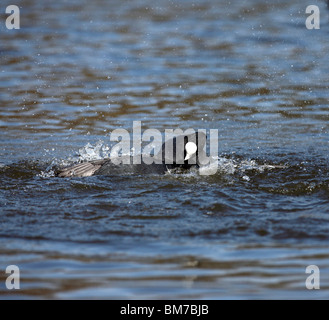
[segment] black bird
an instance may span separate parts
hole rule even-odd
[[[163,174],[174,169],[177,169],[185,171],[193,167],[197,167],[201,166],[200,159],[205,156],[206,135],[202,131],[187,135],[181,135],[168,140],[163,144],[159,153],[153,157],[144,155],[143,160],[141,164],[132,164],[132,156],[123,156],[119,158],[128,157],[128,164],[117,164],[117,162],[112,159],[108,159],[85,162],[66,168],[57,171],[56,176],[61,177],[86,177],[96,175],[105,175],[122,174],[123,170],[126,172],[138,174],[145,174],[154,173]],[[119,160],[124,160],[122,159],[116,158]]]

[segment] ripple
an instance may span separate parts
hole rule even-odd
[[[299,1],[277,1],[270,5],[258,0],[229,3],[207,0],[202,3],[137,0],[132,3],[117,1],[106,3],[95,1],[46,2],[27,0],[21,17],[22,27],[19,31],[7,30],[1,23],[0,78],[1,101],[0,120],[0,193],[1,257],[5,264],[17,263],[24,271],[21,292],[9,294],[0,288],[2,298],[122,298],[189,299],[248,298],[326,298],[328,278],[327,265],[329,172],[328,141],[328,38],[325,26],[313,32],[306,31],[304,10]],[[220,137],[217,174],[205,177],[195,172],[145,176],[128,174],[124,168],[111,176],[76,179],[59,179],[54,176],[55,169],[80,161],[107,157],[109,152],[108,133],[117,128],[131,129],[133,121],[142,121],[143,129],[154,128],[163,131],[170,128],[218,129]],[[321,269],[321,290],[310,292],[305,289],[305,266],[316,263]],[[326,15],[325,3],[319,3],[322,17]]]

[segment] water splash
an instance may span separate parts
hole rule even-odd
[[[241,175],[243,180],[250,181],[250,178],[247,173],[253,171],[260,173],[262,173],[267,170],[280,169],[284,169],[289,167],[282,165],[277,165],[261,164],[256,162],[258,161],[251,159],[239,159],[223,157],[213,157],[213,161],[207,166],[200,168],[202,175],[207,175],[207,172],[214,172],[214,166],[217,166],[217,170],[218,174],[233,175]]]
[[[83,148],[79,149],[79,160],[80,162],[87,161],[99,160],[110,157],[110,147],[102,141],[100,140],[94,145],[90,144],[92,143],[87,143]]]

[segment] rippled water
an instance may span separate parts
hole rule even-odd
[[[328,298],[329,280],[329,183],[328,144],[329,121],[328,92],[329,14],[324,1],[238,1],[234,2],[209,0],[196,2],[186,1],[46,1],[27,0],[15,2],[21,7],[21,30],[7,30],[4,23],[7,15],[0,15],[0,240],[0,298],[193,298],[197,299],[244,298]],[[96,158],[108,151],[110,133],[117,127],[132,131],[133,121],[141,121],[144,129],[153,128],[162,132],[169,128],[218,129],[220,138],[219,169],[215,175],[201,176],[196,173],[156,175],[131,175],[126,173],[86,178],[62,179],[54,177],[53,170],[89,157]],[[21,273],[21,290],[10,291],[5,288],[5,267],[11,264],[19,266]],[[321,270],[321,290],[310,291],[305,288],[305,267],[316,264]],[[310,4],[318,5],[321,12],[321,30],[307,30],[305,9]],[[0,6],[2,13],[12,1],[3,1]]]

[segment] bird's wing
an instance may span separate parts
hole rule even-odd
[[[107,161],[105,160],[97,160],[99,161],[94,161],[81,163],[64,169],[60,171],[57,175],[59,177],[65,178],[70,177],[88,177],[93,175],[97,170],[101,168],[101,166]]]

